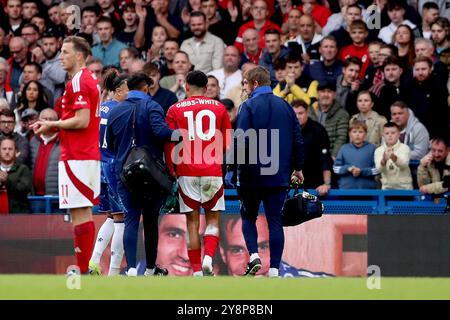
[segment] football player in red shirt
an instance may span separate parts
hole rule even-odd
[[[61,149],[58,174],[59,190],[59,204],[61,209],[69,209],[74,227],[74,240],[77,265],[80,269],[81,274],[87,274],[89,261],[93,249],[95,234],[95,227],[92,215],[92,206],[99,204],[100,184],[99,115],[100,95],[100,88],[97,81],[86,67],[86,59],[91,54],[90,47],[86,40],[80,37],[72,36],[65,39],[61,49],[60,60],[63,68],[68,74],[71,79],[66,86],[62,102],[62,115],[59,121],[38,121],[32,126],[36,134],[54,131],[59,131]]]
[[[231,140],[231,126],[227,112],[224,106],[216,100],[205,97],[208,78],[202,71],[191,71],[186,78],[186,90],[188,98],[180,101],[170,107],[166,118],[169,128],[179,130],[183,139],[176,147],[170,143],[166,149],[166,161],[172,173],[178,177],[180,212],[186,214],[187,228],[189,236],[188,255],[195,276],[213,275],[212,259],[219,243],[219,223],[220,211],[225,210],[224,191],[222,173],[223,154]],[[199,213],[200,207],[204,207],[206,218],[206,229],[204,233],[204,255],[203,262],[201,262],[201,246],[199,232]]]

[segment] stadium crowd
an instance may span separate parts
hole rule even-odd
[[[450,174],[449,132],[450,84],[450,2],[446,0],[266,0],[123,0],[54,1],[50,0],[0,0],[0,213],[26,213],[32,211],[26,196],[58,195],[59,134],[55,132],[36,135],[30,127],[37,121],[55,121],[62,117],[64,87],[70,79],[58,60],[62,43],[67,36],[76,35],[86,39],[92,50],[86,66],[103,87],[103,102],[120,92],[121,81],[107,87],[103,81],[112,71],[122,75],[142,72],[149,77],[148,89],[135,98],[151,95],[166,115],[173,104],[189,97],[185,79],[191,70],[198,70],[208,75],[206,97],[220,101],[226,108],[231,125],[235,129],[240,106],[247,98],[245,75],[259,65],[269,72],[271,92],[291,105],[301,127],[305,152],[303,170],[305,186],[325,196],[331,188],[352,189],[419,189],[424,194],[437,194],[447,192],[442,179]],[[234,188],[237,182],[234,168],[223,167],[225,187]]]

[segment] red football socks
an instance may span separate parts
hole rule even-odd
[[[81,274],[88,272],[89,261],[93,250],[95,237],[95,226],[93,220],[85,223],[78,225],[74,227],[74,236],[75,252],[77,264],[80,269]]]
[[[219,242],[219,238],[218,236],[210,235],[204,235],[204,254],[210,256],[212,259],[214,256]]]
[[[191,250],[188,250],[188,256],[194,273],[195,272],[201,271],[201,249],[195,249]]]

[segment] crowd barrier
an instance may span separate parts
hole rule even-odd
[[[400,214],[444,214],[446,206],[446,199],[445,195],[422,195],[419,190],[390,190],[356,189],[332,189],[327,196],[322,199],[325,207],[325,214],[360,214],[377,215],[389,214],[393,215]],[[60,213],[66,212],[58,209],[58,196],[28,196],[33,213],[39,213],[51,214]],[[236,189],[225,189],[226,209],[225,214],[239,214],[240,204]],[[93,212],[98,214],[98,208],[94,206]],[[262,205],[259,212],[264,212]],[[309,190],[311,193],[316,194],[315,191]]]

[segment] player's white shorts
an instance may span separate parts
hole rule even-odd
[[[100,186],[100,161],[94,160],[66,160],[64,161],[59,161],[58,168],[59,196],[59,205],[61,209],[79,208],[86,207],[91,207],[99,204]]]
[[[212,176],[197,177],[185,176],[180,176],[178,179],[179,188],[178,190],[179,194],[180,212],[183,213],[200,209],[201,206],[206,210],[214,211],[225,210],[224,190],[222,177]]]

